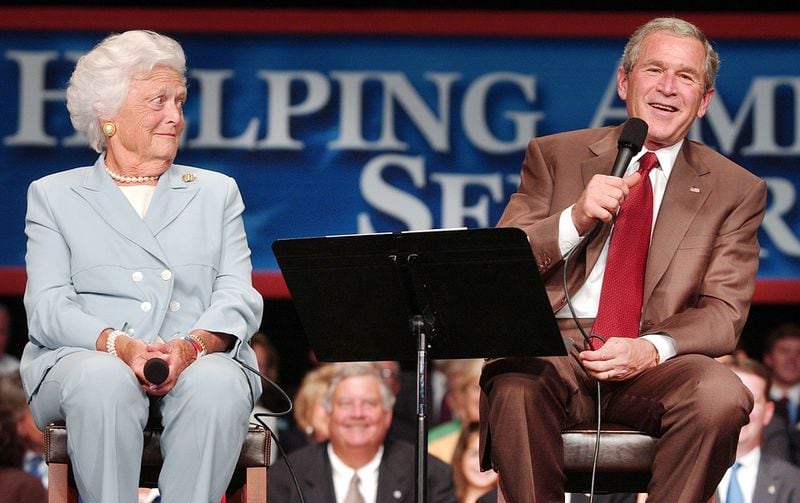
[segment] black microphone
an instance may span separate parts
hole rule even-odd
[[[646,137],[648,129],[647,123],[640,118],[632,117],[625,123],[618,142],[618,152],[611,172],[611,176],[622,177],[624,174],[631,160],[641,149]]]
[[[145,363],[143,371],[145,377],[151,384],[159,385],[163,383],[167,378],[169,374],[169,368],[167,362],[161,358],[151,358]]]

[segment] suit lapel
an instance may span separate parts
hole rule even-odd
[[[336,499],[333,485],[332,470],[328,456],[327,448],[328,442],[322,442],[315,446],[314,455],[305,460],[309,463],[303,463],[300,481],[305,501],[312,502],[328,502],[335,503]]]
[[[647,264],[642,304],[646,305],[655,287],[664,274],[685,234],[711,192],[712,187],[701,178],[709,172],[708,168],[691,156],[691,144],[687,139],[677,158],[668,182],[653,232]]]
[[[101,156],[87,176],[82,186],[76,186],[72,189],[80,196],[115,230],[133,243],[141,247],[155,257],[162,261],[167,263],[167,258],[153,235],[126,198],[113,181],[105,172],[104,160]]]
[[[753,495],[753,503],[764,503],[777,501],[776,495],[780,493],[780,478],[772,465],[772,461],[769,456],[763,456],[763,450],[759,465]]]
[[[621,131],[621,127],[617,127],[612,130],[613,132],[597,142],[588,147],[596,156],[582,162],[581,166],[583,185],[585,189],[592,177],[598,174],[609,174],[617,154],[617,142]],[[599,233],[588,245],[586,251],[586,265],[584,275],[584,279],[588,276],[596,263],[603,248],[611,228],[610,224],[604,224],[599,231]]]
[[[151,230],[154,236],[175,220],[197,194],[199,190],[199,184],[195,182],[197,175],[185,167],[173,165],[170,169],[166,171],[157,187],[151,204],[145,217],[144,221]]]
[[[409,460],[397,455],[398,451],[394,447],[391,441],[384,444],[384,453],[379,468],[377,495],[377,502],[397,503],[413,501],[414,497],[413,488],[410,492],[409,489],[415,487],[415,480],[411,480],[414,475],[411,470],[414,466]]]

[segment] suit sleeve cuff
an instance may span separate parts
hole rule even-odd
[[[654,344],[659,356],[660,362],[663,362],[677,354],[677,342],[671,337],[664,334],[647,334],[640,337]]]
[[[563,257],[583,239],[579,234],[572,220],[571,212],[574,205],[572,205],[562,211],[559,218],[559,237],[558,241],[561,254]]]

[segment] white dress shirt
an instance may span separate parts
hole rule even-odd
[[[795,424],[800,420],[798,416],[800,405],[800,382],[787,390],[785,390],[773,384],[770,390],[770,397],[773,401],[777,402],[784,398],[788,399],[790,410],[788,412],[789,416],[788,419],[790,427],[794,428]]]
[[[597,314],[600,295],[608,253],[609,241],[607,238],[597,262],[582,287],[570,297],[577,318],[595,318]],[[659,162],[659,166],[651,170],[649,174],[653,192],[653,207],[654,215],[651,223],[654,228],[670,174],[683,142],[682,140],[674,145],[660,149],[655,152]],[[559,245],[563,256],[580,243],[582,239],[574,225],[571,213],[574,205],[567,208],[561,213],[559,223]],[[677,351],[677,346],[674,339],[664,334],[648,334],[643,337],[655,345],[662,362],[675,355]],[[643,148],[632,160],[626,171],[625,177],[638,170],[639,160],[647,151]],[[565,306],[555,314],[557,318],[568,318],[572,316],[569,306]]]
[[[335,453],[329,442],[327,449],[328,454],[332,469],[332,475],[336,501],[338,503],[342,503],[348,491],[350,483],[354,474],[357,474],[360,480],[359,490],[366,503],[376,503],[379,469],[384,449],[382,445],[373,459],[357,470],[355,470],[345,464]]]
[[[752,503],[753,497],[761,454],[761,449],[757,447],[740,458],[735,461],[741,465],[737,472],[737,477],[744,499],[744,503]],[[717,493],[718,499],[718,503],[726,503],[728,489],[730,482],[732,467],[729,467],[719,484]]]

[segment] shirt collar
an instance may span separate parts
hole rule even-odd
[[[676,159],[684,141],[684,139],[682,139],[673,145],[653,151],[656,155],[659,161],[659,166],[667,179],[668,179],[674,166]],[[632,165],[635,165],[648,150],[643,148],[633,159]],[[632,173],[632,170],[628,170]]]
[[[761,451],[760,447],[756,447],[746,454],[736,459],[736,463],[740,463],[741,467],[746,469],[749,468],[757,467],[760,460],[761,455]]]
[[[774,385],[772,387],[770,390],[770,396],[773,401],[778,401],[785,396],[793,403],[800,403],[800,384],[791,387],[788,391],[784,392],[784,390]]]
[[[327,450],[333,471],[338,474],[344,476],[349,479],[356,473],[372,473],[378,471],[384,450],[383,444],[381,445],[373,458],[366,464],[357,470],[350,467],[339,457],[335,453],[331,444],[328,442]]]

